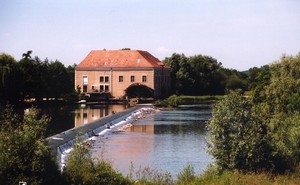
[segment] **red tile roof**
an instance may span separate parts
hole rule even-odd
[[[92,50],[87,56],[80,64],[78,64],[76,68],[140,68],[138,67],[145,68],[161,68],[164,64],[158,59],[153,56],[148,52],[147,51],[135,50]],[[164,66],[165,68],[169,68],[169,66]]]

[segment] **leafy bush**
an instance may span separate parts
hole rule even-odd
[[[177,184],[189,184],[193,181],[194,181],[196,177],[194,169],[192,165],[191,164],[187,164],[185,168],[184,167],[183,171],[178,174],[177,179]]]
[[[181,102],[181,100],[180,96],[174,95],[173,95],[169,97],[168,100],[168,104],[173,107],[177,107]]]
[[[249,171],[263,170],[270,167],[268,154],[269,150],[268,142],[268,137],[266,134],[266,125],[261,119],[260,113],[248,100],[244,99],[241,93],[237,91],[234,91],[214,106],[212,112],[212,117],[209,123],[209,127],[211,131],[210,137],[211,137],[210,153],[215,157],[217,165],[224,169],[235,169]]]
[[[36,109],[32,108],[25,114],[23,119],[14,113],[11,107],[1,111],[0,120],[0,184],[18,184],[19,181],[24,181],[30,184],[57,184],[62,182],[60,177],[61,177],[57,166],[51,157],[51,153],[50,149],[45,141],[45,133],[47,126],[48,120],[45,116],[40,118]]]
[[[144,184],[153,185],[169,185],[173,184],[173,181],[170,173],[166,172],[164,172],[154,169],[149,168],[151,167],[144,167],[146,168],[141,168],[137,171],[135,173],[135,177],[130,177],[136,179],[137,179],[135,183],[135,184],[139,184],[144,185]]]
[[[126,178],[122,176],[122,174],[115,171],[110,163],[102,160],[95,162],[92,159],[89,153],[89,149],[86,145],[82,144],[81,145],[79,140],[70,154],[66,167],[63,172],[63,175],[69,184],[82,184],[97,185],[118,184],[123,185],[132,184],[131,180]]]

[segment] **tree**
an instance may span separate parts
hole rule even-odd
[[[209,56],[202,55],[198,55],[187,57],[183,54],[178,54],[174,53],[171,57],[165,59],[163,62],[170,66],[171,66],[171,93],[178,95],[184,94],[185,95],[209,95],[224,94],[226,89],[229,90],[239,89],[246,90],[247,88],[247,76],[245,73],[239,72],[235,70],[227,69],[223,68],[221,63],[214,58]]]
[[[258,171],[270,168],[271,164],[268,162],[269,158],[268,153],[270,152],[268,142],[268,137],[266,134],[266,126],[262,119],[261,114],[258,107],[253,106],[249,101],[243,98],[241,92],[236,91],[232,92],[222,100],[215,105],[212,112],[212,117],[209,123],[209,128],[211,131],[210,137],[211,139],[210,152],[215,158],[218,166],[223,169],[236,169],[246,171]]]
[[[171,93],[175,93],[178,95],[183,93],[182,90],[183,85],[179,78],[177,76],[177,72],[181,69],[180,64],[185,63],[184,61],[187,61],[188,58],[183,54],[179,54],[175,53],[170,57],[165,59],[163,62],[168,65],[171,66]]]
[[[45,89],[44,76],[46,74],[46,65],[43,65],[42,61],[37,57],[33,58],[35,59],[28,58],[24,58],[20,60],[18,64],[22,73],[23,77],[23,82],[22,93],[25,99],[26,98],[32,98],[41,99],[43,96],[43,90]]]
[[[290,170],[296,169],[300,164],[300,121],[299,110],[300,96],[299,92],[300,86],[300,53],[296,56],[284,56],[276,63],[270,65],[270,71],[262,76],[267,78],[258,83],[265,84],[258,94],[254,94],[255,98],[244,99],[242,95],[235,92],[230,94],[213,108],[212,117],[209,124],[211,131],[211,153],[216,158],[216,162],[222,169],[235,169],[249,171],[266,170],[271,172],[280,173]],[[269,79],[268,74],[271,74]]]
[[[298,104],[300,104],[299,98],[300,96],[300,53],[294,57],[292,56],[283,56],[280,60],[275,63],[271,65],[271,74],[269,85],[265,86],[264,91],[265,95],[266,95],[264,100],[268,103],[270,109],[272,114],[275,114],[279,112],[286,113],[296,113],[300,111]]]
[[[195,55],[195,56],[190,57],[189,62],[190,60],[191,72],[191,78],[193,78],[193,86],[192,84],[193,93],[192,95],[216,94],[220,93],[218,92],[213,91],[215,90],[214,86],[218,86],[220,84],[213,78],[217,77],[216,73],[218,73],[218,70],[221,68],[222,64],[212,57],[208,56],[199,55]]]
[[[31,57],[32,51],[30,51],[32,50],[28,51],[25,53],[23,53],[22,57],[25,59],[31,59]]]
[[[26,57],[22,59],[18,64],[23,76],[23,80],[20,80],[23,82],[22,91],[24,98],[35,98],[36,100],[40,100],[43,98],[55,98],[76,99],[76,95],[74,85],[75,65],[67,68],[58,60],[49,62],[47,58],[43,61],[36,57],[32,60],[31,57]]]
[[[47,93],[47,97],[54,98],[60,98],[65,96],[66,94],[71,93],[74,91],[74,85],[72,82],[71,77],[68,72],[64,65],[60,62],[56,60],[55,62],[51,62],[48,67],[47,72],[48,70],[48,74],[47,83],[49,91]]]
[[[271,74],[270,66],[268,65],[266,65],[259,68],[256,67],[249,69],[248,81],[249,81],[248,89],[252,91],[252,98],[254,102],[261,102],[265,97],[264,90],[270,82]]]
[[[52,158],[50,150],[45,140],[45,133],[47,126],[49,120],[45,117],[39,117],[38,113],[36,109],[31,109],[25,114],[23,118],[20,117],[13,112],[12,108],[8,108],[1,111],[0,120],[0,184],[18,184],[19,181],[24,181],[30,184],[56,184],[61,183],[60,172],[59,174],[58,168]]]
[[[17,102],[20,98],[21,84],[21,80],[20,71],[18,67],[17,63],[13,57],[9,55],[5,54],[1,54],[0,57],[0,105],[11,104],[13,104]]]

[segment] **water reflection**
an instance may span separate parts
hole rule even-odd
[[[206,129],[206,120],[209,119],[211,112],[209,108],[185,108],[187,107],[177,110],[165,110],[148,116],[135,122],[134,125],[125,132],[106,136],[102,138],[98,138],[92,151],[92,156],[97,157],[101,153],[104,158],[112,161],[115,168],[116,168],[125,175],[129,173],[129,167],[132,162],[136,169],[140,167],[149,167],[156,169],[170,172],[174,177],[184,168],[187,163],[191,163],[194,167],[196,172],[199,173],[205,169],[212,159],[206,152],[207,147],[206,147],[208,132]]]
[[[128,108],[128,105],[89,105],[82,107],[77,107],[79,108],[74,111],[75,115],[75,127],[81,126],[88,123],[92,122],[98,119],[102,118],[111,114],[114,112],[120,112]]]
[[[124,110],[130,106],[126,105],[87,105],[83,107],[79,105],[63,105],[65,106],[57,105],[46,105],[48,106],[39,107],[42,113],[46,115],[51,118],[51,119],[47,133],[48,136],[54,135],[67,130],[89,123],[93,121],[109,115],[113,112],[120,112]]]

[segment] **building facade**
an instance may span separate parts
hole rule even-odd
[[[108,93],[113,97],[117,99],[122,99],[126,97],[126,89],[133,85],[144,85],[152,89],[154,93],[154,98],[158,98],[166,96],[169,94],[170,86],[170,74],[171,68],[165,65],[159,60],[146,51],[136,50],[92,50],[86,57],[75,69],[75,88],[80,87],[81,91],[88,95],[95,94]]]

